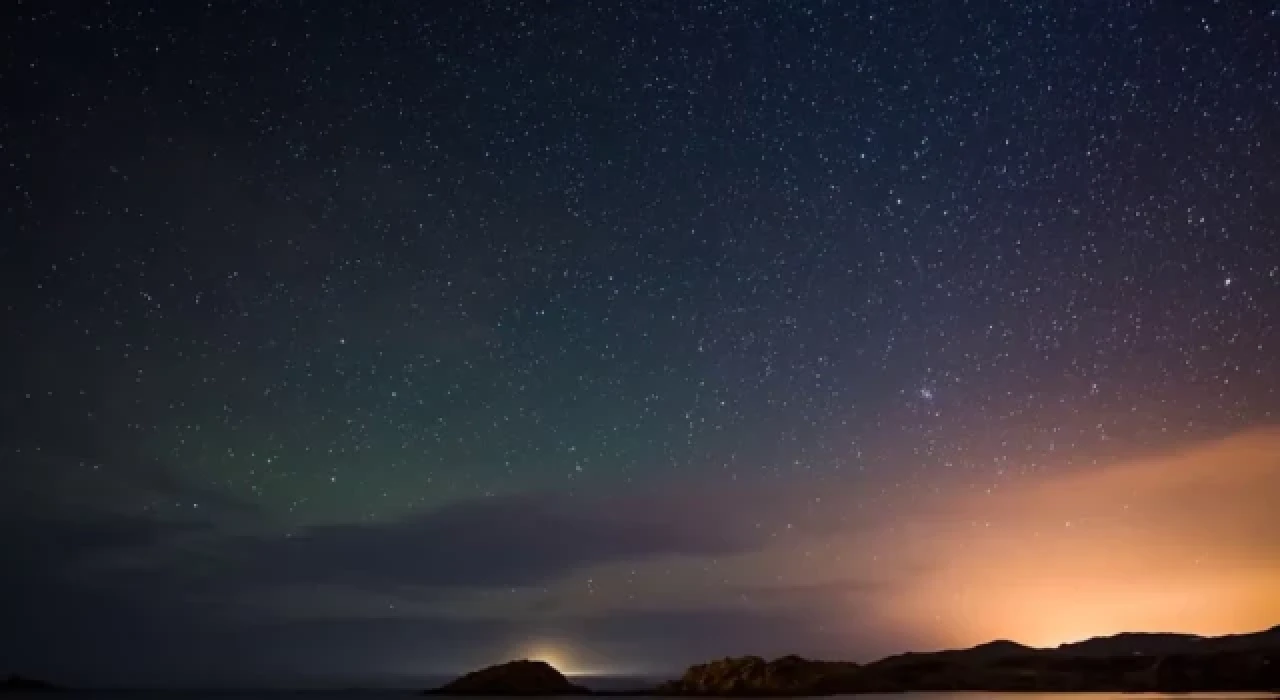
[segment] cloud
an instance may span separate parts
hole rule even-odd
[[[761,497],[744,491],[722,492],[731,496],[727,503],[653,491],[625,496],[577,496],[558,494],[519,494],[450,504],[410,518],[390,522],[326,525],[307,528],[290,537],[245,538],[236,544],[248,576],[274,582],[393,584],[447,587],[529,586],[551,582],[573,571],[610,563],[676,555],[696,557],[726,555],[758,548],[767,536],[754,526],[751,510]]]
[[[113,439],[82,423],[66,423],[64,437],[46,426],[27,434],[20,440],[0,444],[0,455],[8,487],[0,490],[0,513],[12,518],[82,520],[112,514],[128,519],[149,519],[147,508],[153,504],[200,503],[202,510],[187,519],[252,518],[259,514],[255,507],[221,489],[184,478],[180,468]]]

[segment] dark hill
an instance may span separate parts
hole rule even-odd
[[[855,663],[845,662],[813,661],[792,655],[769,661],[753,656],[724,659],[694,666],[688,669],[680,679],[662,684],[655,693],[665,695],[800,695],[821,693],[825,688],[838,686],[859,668]]]
[[[1274,648],[1280,648],[1280,625],[1266,630],[1254,633],[1209,637],[1187,634],[1163,633],[1125,633],[1104,637],[1096,637],[1078,642],[1061,645],[1053,651],[1074,656],[1164,655],[1173,654],[1196,654]]]
[[[1039,652],[1037,649],[1006,640],[997,640],[966,649],[946,650],[931,652],[909,652],[888,657],[874,663],[878,665],[886,665],[910,663],[926,658],[934,660],[943,660],[954,663],[980,663],[994,661],[1012,656],[1032,654]]]
[[[1194,653],[1207,639],[1195,635],[1164,633],[1122,633],[1113,636],[1099,637],[1061,645],[1052,651],[1073,656],[1086,657]]]
[[[1144,634],[1128,633],[1090,639],[1049,649],[1037,649],[1006,640],[993,641],[970,648],[894,655],[865,665],[848,662],[811,660],[792,655],[769,661],[756,656],[726,658],[690,667],[680,678],[646,691],[598,693],[604,695],[716,696],[720,697],[807,696],[915,691],[1176,692],[1280,691],[1280,630],[1279,626],[1257,633],[1212,637],[1166,633]],[[428,693],[440,695],[574,695],[590,693],[543,662],[516,661],[473,672]]]
[[[432,695],[475,696],[541,696],[584,695],[590,693],[586,688],[574,684],[552,666],[542,661],[519,660],[493,666],[469,673],[443,686],[425,692]]]
[[[1213,638],[1176,634],[1125,634],[1091,639],[1050,649],[1037,649],[1001,639],[967,649],[897,655],[864,665],[842,662],[816,661],[790,656],[769,662],[757,657],[730,658],[691,667],[680,679],[660,685],[654,693],[665,695],[729,696],[795,696],[917,691],[1169,692],[1218,691],[1280,691],[1280,627],[1257,633]]]

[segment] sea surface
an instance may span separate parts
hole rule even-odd
[[[134,690],[63,691],[55,694],[16,692],[4,693],[5,700],[204,700],[355,700],[387,700],[420,696],[416,690],[171,690],[150,689]],[[1280,695],[1268,692],[1163,694],[1159,693],[1049,693],[1035,692],[1013,693],[989,692],[912,692],[914,693],[870,694],[843,696],[863,700],[1280,700]],[[652,700],[672,700],[668,696]],[[633,696],[640,700],[645,700],[646,696]],[[469,696],[466,700],[483,700]],[[572,700],[582,700],[580,696]]]

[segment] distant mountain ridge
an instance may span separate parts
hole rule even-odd
[[[1215,637],[1170,633],[1124,633],[1065,644],[1052,648],[1034,648],[1007,640],[998,640],[963,649],[903,653],[862,665],[849,662],[809,661],[792,655],[768,662],[758,657],[728,658],[692,667],[679,679],[662,684],[654,692],[661,695],[740,696],[821,695],[913,691],[1054,691],[1171,692],[1198,691],[1280,691],[1280,625],[1260,632]]]
[[[1070,653],[1077,656],[1112,656],[1122,654],[1186,654],[1234,651],[1271,647],[1280,647],[1280,625],[1259,632],[1211,637],[1190,634],[1170,633],[1135,633],[1129,632],[1108,636],[1095,637],[1077,642],[1062,644],[1051,651]]]
[[[591,693],[587,688],[573,683],[547,662],[532,660],[518,660],[492,666],[469,673],[447,684],[424,692],[428,694],[454,696],[556,696],[585,695]]]
[[[770,661],[754,656],[720,659],[690,667],[680,678],[653,687],[628,691],[592,692],[571,682],[543,662],[515,661],[474,672],[427,693],[438,695],[649,695],[725,697],[785,697],[916,691],[1148,692],[1280,691],[1280,625],[1259,632],[1215,637],[1170,633],[1124,633],[1065,644],[1052,648],[1034,648],[1009,640],[995,640],[971,648],[897,654],[869,663],[810,660],[792,654]]]
[[[1225,635],[1216,637],[1182,633],[1156,633],[1125,632],[1061,644],[1055,647],[1033,647],[1009,640],[996,640],[971,647],[958,649],[947,649],[929,652],[907,652],[889,656],[867,665],[919,657],[976,659],[991,660],[1022,654],[1052,654],[1076,657],[1103,657],[1133,655],[1194,654],[1280,648],[1280,625],[1259,632]]]

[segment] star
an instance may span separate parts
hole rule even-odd
[[[564,619],[601,651],[631,647],[644,666],[667,669],[739,648],[867,654],[905,644],[906,631],[858,628],[857,619],[904,619],[921,642],[984,641],[974,627],[929,622],[961,587],[969,622],[1005,621],[979,590],[997,590],[1058,618],[1008,622],[1012,634],[1066,623],[1077,581],[1052,579],[1053,605],[1024,599],[1038,586],[986,586],[983,570],[1040,576],[1034,557],[1063,535],[1085,554],[1110,542],[1112,513],[1142,528],[1162,485],[1180,483],[1190,457],[1108,490],[1053,488],[1061,480],[1090,481],[1135,458],[1187,452],[1280,423],[1280,270],[1275,123],[1275,2],[942,3],[944,21],[908,2],[490,3],[144,3],[13,3],[0,30],[15,95],[0,112],[6,227],[0,238],[0,378],[3,550],[18,552],[17,582],[0,597],[0,619],[26,621],[10,638],[85,640],[64,649],[32,647],[18,661],[80,677],[110,665],[100,633],[140,609],[162,612],[136,657],[165,656],[157,641],[192,635],[195,656],[243,640],[210,663],[251,677],[305,644],[305,668],[362,678],[379,659],[417,659],[450,667],[512,651],[501,643]],[[1153,516],[1152,543],[1185,534],[1201,553],[1268,551],[1229,510],[1265,487],[1195,507],[1222,510],[1205,533]],[[1159,606],[1176,599],[1231,601],[1232,592],[1276,588],[1262,566],[1247,586],[1189,576],[1200,589],[1115,606],[1156,624],[1222,626],[1209,605],[1194,622]],[[836,603],[825,592],[869,561],[901,588],[938,586],[915,608],[869,590]],[[909,527],[928,502],[941,513],[977,502],[952,533]],[[318,584],[319,618],[298,625],[297,593]],[[1009,535],[1015,554],[962,558],[996,534]],[[102,565],[123,558],[155,568],[153,576]],[[722,602],[747,598],[770,609],[765,617]],[[814,634],[811,620],[843,621],[838,634]],[[595,593],[585,605],[573,593],[590,576]],[[261,554],[254,566],[203,566]],[[76,615],[41,615],[69,601]]]

